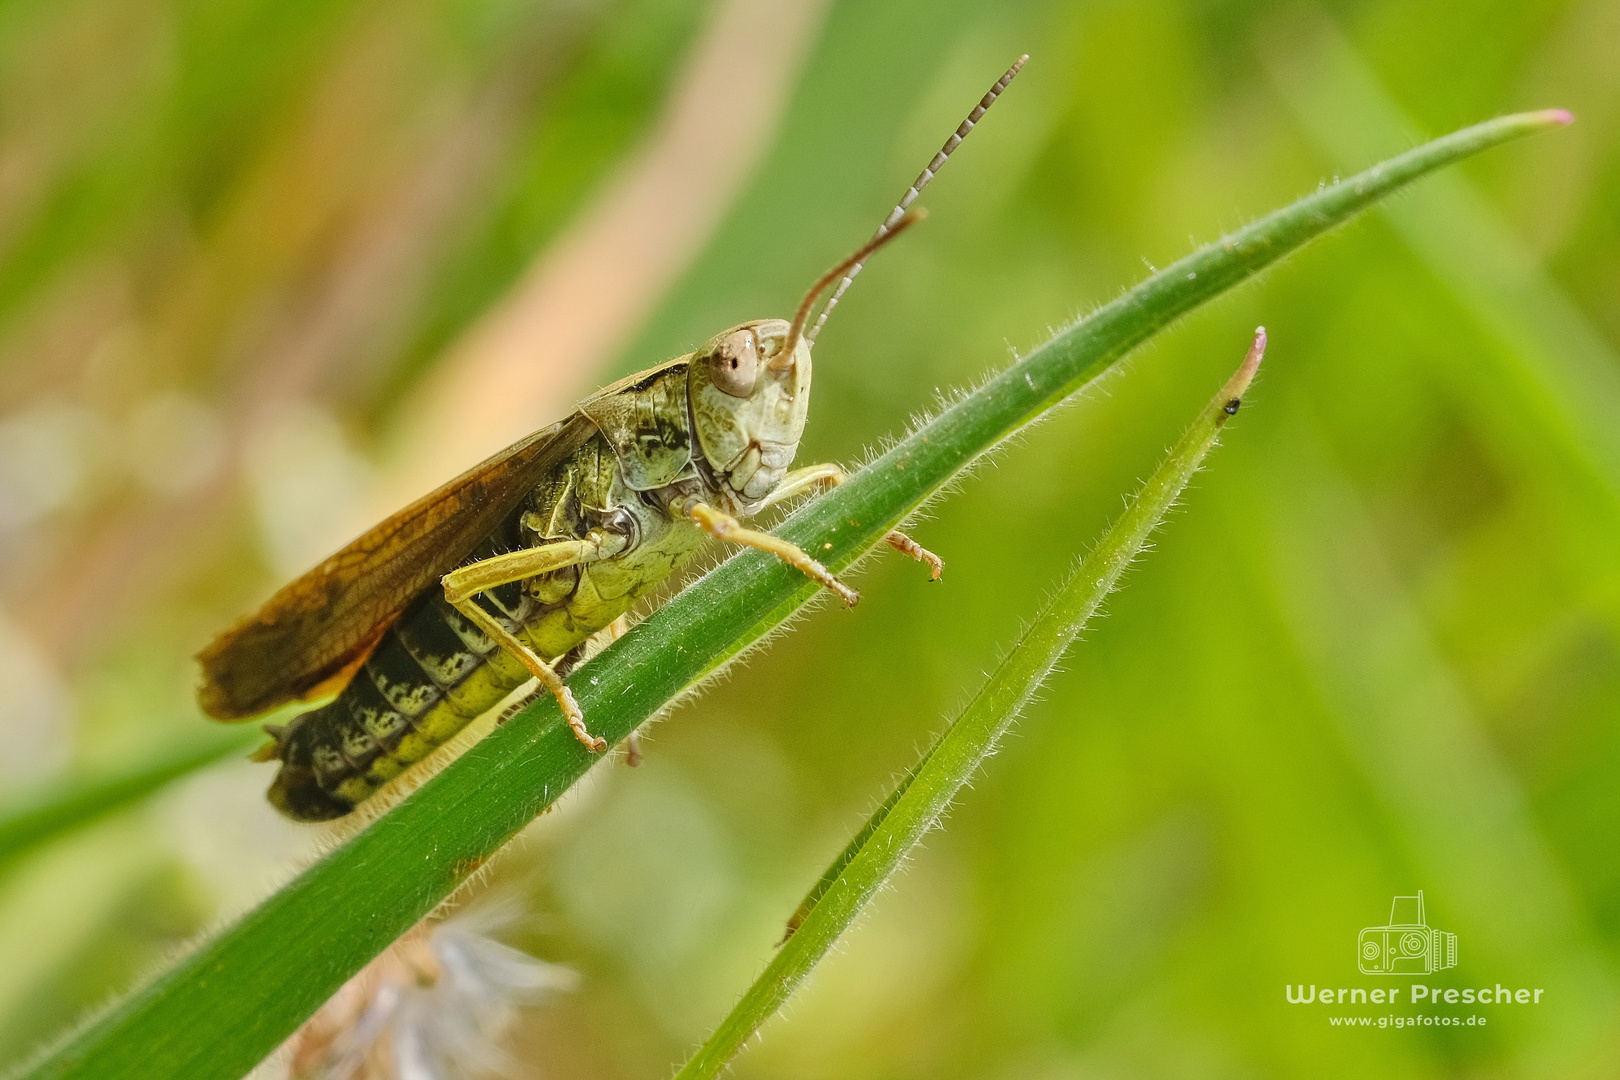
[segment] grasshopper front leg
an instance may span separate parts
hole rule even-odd
[[[853,607],[859,601],[859,594],[842,583],[822,564],[812,558],[796,545],[768,533],[744,527],[735,518],[696,499],[691,499],[678,506],[678,512],[690,518],[707,534],[721,541],[752,547],[774,555],[840,596],[847,606]]]
[[[847,473],[836,463],[822,463],[789,472],[775,490],[763,500],[760,506],[762,510],[817,488],[835,486],[847,479]],[[930,567],[932,581],[940,580],[943,570],[943,560],[899,530],[894,530],[885,535],[885,542],[901,553]]]
[[[595,529],[583,540],[559,541],[505,554],[457,568],[441,578],[448,603],[524,665],[557,701],[564,717],[578,741],[597,754],[607,749],[607,741],[588,732],[580,707],[561,677],[523,642],[476,602],[477,594],[496,587],[558,570],[607,558],[623,550],[628,541],[620,534]]]

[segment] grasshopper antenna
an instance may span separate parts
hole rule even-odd
[[[843,277],[814,324],[805,336],[812,344],[831,313],[864,265],[864,259],[879,246],[881,241],[900,228],[910,206],[1019,72],[1029,57],[1026,53],[1018,59],[989,90],[919,175],[874,235],[871,242],[841,267]],[[821,286],[805,299],[807,304]],[[795,333],[790,340],[795,346],[797,337]]]
[[[875,235],[859,249],[819,278],[806,293],[796,312],[783,347],[777,352],[768,365],[772,370],[785,371],[792,365],[795,352],[817,298],[830,285],[842,276],[846,282],[874,252],[896,238],[912,225],[927,217],[926,209],[919,208],[901,214],[898,219]]]

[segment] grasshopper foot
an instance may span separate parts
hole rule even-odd
[[[553,692],[565,719],[578,741],[594,753],[603,753],[609,748],[605,739],[591,734],[585,724],[582,710],[566,685],[559,685]]]
[[[929,567],[931,572],[930,581],[937,581],[941,579],[944,565],[941,558],[921,545],[904,533],[897,530],[888,533],[885,538],[886,542],[897,551]]]

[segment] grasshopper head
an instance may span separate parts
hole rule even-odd
[[[852,277],[865,259],[926,215],[920,209],[907,212],[883,227],[872,239],[813,284],[800,303],[793,321],[770,319],[747,322],[722,333],[694,353],[689,370],[689,392],[698,445],[719,482],[744,506],[759,502],[777,488],[797,452],[806,421],[811,379],[811,345],[815,330],[806,333],[809,318],[819,294],[846,274]]]
[[[689,369],[689,392],[698,446],[716,478],[743,504],[756,503],[774,491],[794,458],[806,423],[811,381],[811,351],[809,342],[797,334],[791,354],[786,352],[791,326],[786,320],[768,319],[744,323],[713,338],[694,354]]]

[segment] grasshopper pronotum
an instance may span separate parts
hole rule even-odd
[[[255,758],[283,762],[268,799],[287,816],[311,822],[339,817],[533,677],[556,698],[575,736],[594,753],[607,750],[606,741],[591,734],[560,670],[592,636],[613,626],[638,599],[671,576],[709,537],[770,552],[854,604],[858,596],[800,548],[741,522],[767,507],[844,478],[840,467],[826,463],[789,471],[807,420],[814,338],[866,259],[921,217],[910,205],[1023,65],[1023,57],[1000,78],[932,159],[870,241],[810,287],[791,321],[764,318],[726,329],[695,351],[601,389],[566,419],[532,435],[386,520],[281,591],[201,652],[203,710],[221,720],[247,719],[294,700],[338,695],[282,727],[266,726],[272,739]],[[941,561],[904,534],[891,533],[888,543],[940,573]],[[838,282],[815,324],[808,323],[818,297]]]

